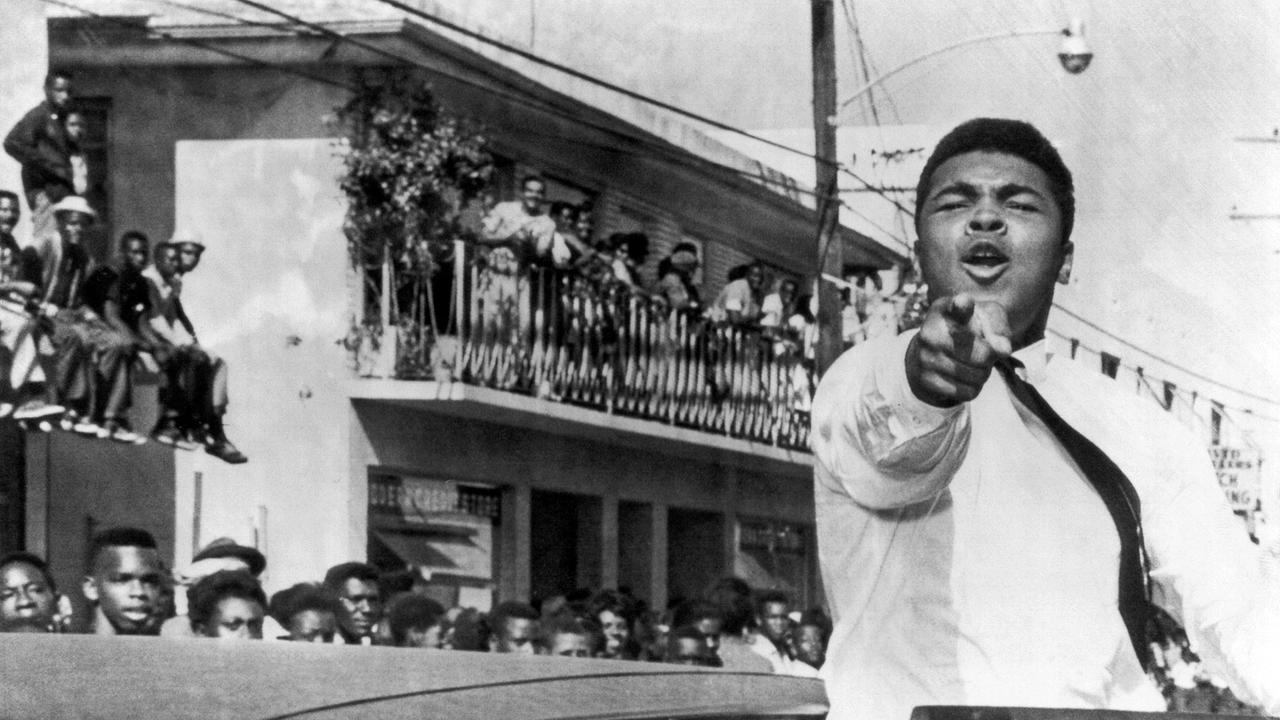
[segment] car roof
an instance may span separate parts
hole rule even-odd
[[[827,710],[825,691],[819,680],[651,663],[503,655],[476,652],[322,645],[303,643],[19,634],[0,636],[0,714],[10,717],[146,718],[445,718],[455,720],[600,718],[822,716]]]

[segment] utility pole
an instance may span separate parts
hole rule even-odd
[[[836,137],[836,130],[829,119],[837,114],[834,18],[833,0],[811,0],[812,65],[813,83],[813,120],[815,136],[816,194],[818,221],[815,252],[816,259],[819,339],[816,354],[818,372],[823,374],[843,350],[841,309],[842,303],[838,286],[821,279],[823,274],[838,277],[843,277],[843,243],[838,230],[839,206]]]

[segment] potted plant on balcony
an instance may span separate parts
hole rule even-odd
[[[466,220],[468,206],[486,189],[494,166],[478,126],[443,109],[423,81],[406,72],[384,71],[361,77],[356,94],[335,113],[341,126],[345,154],[340,186],[349,203],[344,227],[352,265],[362,284],[348,341],[360,376],[451,379],[453,353],[442,352],[440,341],[455,313],[446,305],[451,294],[439,292],[451,274],[439,270],[451,262],[455,239],[474,240],[475,226]]]

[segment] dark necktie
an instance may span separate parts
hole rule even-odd
[[[1131,483],[1120,468],[1098,447],[1066,422],[1053,410],[1036,389],[1017,374],[1016,368],[1021,366],[1020,361],[1010,358],[996,364],[1013,396],[1044,423],[1078,466],[1086,478],[1102,498],[1117,529],[1121,546],[1119,569],[1119,610],[1140,663],[1146,666],[1148,661],[1146,630],[1151,611],[1148,569],[1142,531],[1139,498]]]

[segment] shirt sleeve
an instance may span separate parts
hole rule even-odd
[[[837,485],[857,503],[879,510],[900,507],[930,498],[946,487],[966,455],[970,435],[970,417],[967,403],[948,408],[937,408],[916,398],[908,386],[905,368],[905,351],[914,332],[861,344],[843,355],[826,373],[814,398],[812,444],[820,476]]]
[[[41,124],[45,119],[43,115],[43,104],[27,113],[9,132],[4,141],[4,149],[12,158],[24,165],[41,161],[41,157],[39,152],[37,135]]]
[[[766,296],[761,305],[761,318],[760,323],[762,326],[775,327],[780,326],[783,321],[782,315],[783,311],[783,307],[781,299],[779,295],[775,293]]]
[[[482,221],[482,237],[491,242],[502,242],[511,241],[524,225],[525,216],[510,202],[496,204]]]
[[[1153,599],[1178,619],[1186,629],[1191,646],[1212,672],[1228,680],[1234,693],[1247,703],[1262,706],[1268,715],[1280,715],[1280,578],[1268,571],[1263,550],[1250,542],[1240,520],[1233,515],[1216,481],[1209,461],[1189,442],[1182,448],[1168,449],[1185,480],[1168,501],[1155,508],[1149,517],[1144,500],[1143,515],[1146,544],[1152,560]]]

